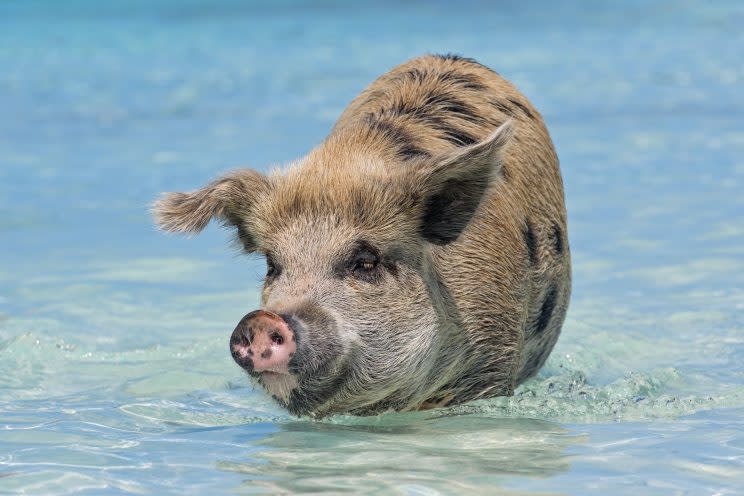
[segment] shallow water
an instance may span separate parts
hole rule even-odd
[[[569,1],[556,10],[551,2],[377,4],[358,8],[343,3],[146,1],[113,2],[69,1],[0,2],[0,345],[0,492],[133,494],[312,491],[420,494],[494,492],[509,494],[736,494],[744,487],[744,77],[744,6],[739,2],[636,1],[601,6]],[[293,418],[278,408],[233,365],[227,349],[228,332],[245,312],[255,307],[264,262],[236,255],[228,246],[229,235],[214,227],[192,240],[159,235],[151,226],[146,205],[161,191],[192,189],[233,166],[265,168],[301,155],[324,136],[346,103],[371,79],[405,59],[426,52],[456,52],[478,58],[515,82],[544,114],[561,158],[568,205],[575,280],[572,303],[561,338],[546,367],[511,398],[497,398],[443,410],[368,418],[336,417],[321,421]]]

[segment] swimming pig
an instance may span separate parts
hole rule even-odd
[[[266,175],[250,169],[237,170],[192,193],[167,193],[153,206],[157,224],[166,231],[198,233],[214,218],[233,228],[246,251],[264,254],[267,265],[260,309],[247,314],[233,331],[229,346],[234,360],[291,412],[319,417],[335,413],[369,415],[390,409],[403,411],[450,405],[478,398],[509,394],[542,366],[558,338],[569,301],[571,277],[563,190],[557,156],[540,114],[512,84],[475,60],[450,55],[417,57],[381,76],[349,104],[324,142],[286,169]]]

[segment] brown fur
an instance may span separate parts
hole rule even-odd
[[[387,408],[413,409],[450,404],[488,396],[513,394],[514,387],[540,369],[558,338],[570,297],[571,279],[563,190],[556,153],[541,117],[526,98],[498,74],[472,60],[453,56],[425,56],[398,66],[371,84],[347,107],[324,142],[288,169],[265,176],[250,170],[239,170],[196,192],[169,194],[154,205],[158,224],[168,231],[199,232],[213,216],[234,227],[247,250],[281,254],[292,284],[267,281],[261,306],[288,311],[317,303],[338,316],[340,336],[337,349],[351,357],[360,345],[367,355],[396,340],[391,333],[378,343],[370,327],[408,329],[399,359],[412,370],[407,377],[425,377],[413,387],[387,380],[383,371],[371,378],[362,364],[334,363],[332,369],[350,376],[342,391],[306,411],[319,415],[340,411],[371,413]],[[391,264],[383,283],[373,287],[351,280],[342,292],[328,274],[354,239],[372,239]],[[416,327],[436,329],[436,336],[416,335],[411,334]],[[437,366],[422,362],[428,353]],[[373,382],[380,391],[365,393]]]

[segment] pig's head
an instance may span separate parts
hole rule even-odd
[[[370,414],[389,409],[403,410],[420,408],[458,381],[468,357],[469,344],[458,330],[459,317],[446,287],[440,282],[436,268],[440,251],[431,247],[453,243],[470,221],[490,185],[500,177],[500,151],[512,132],[508,122],[480,143],[398,164],[384,154],[353,152],[330,139],[292,167],[266,175],[247,169],[235,171],[194,192],[165,194],[154,206],[157,223],[165,231],[199,233],[213,218],[236,230],[237,238],[246,251],[264,254],[267,264],[260,309],[245,315],[232,334],[229,346],[234,360],[292,413],[320,416],[342,412]]]

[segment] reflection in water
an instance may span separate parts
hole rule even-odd
[[[450,493],[498,487],[505,478],[514,476],[547,477],[570,469],[569,458],[565,453],[568,446],[584,441],[583,437],[571,434],[558,424],[541,420],[456,416],[435,416],[435,413],[391,414],[368,418],[341,417],[322,422],[301,421],[279,424],[280,430],[256,442],[258,451],[243,463],[219,462],[218,468],[246,475],[240,490],[245,492],[290,493],[317,491],[353,491],[362,487],[375,491],[432,494],[432,490]]]

